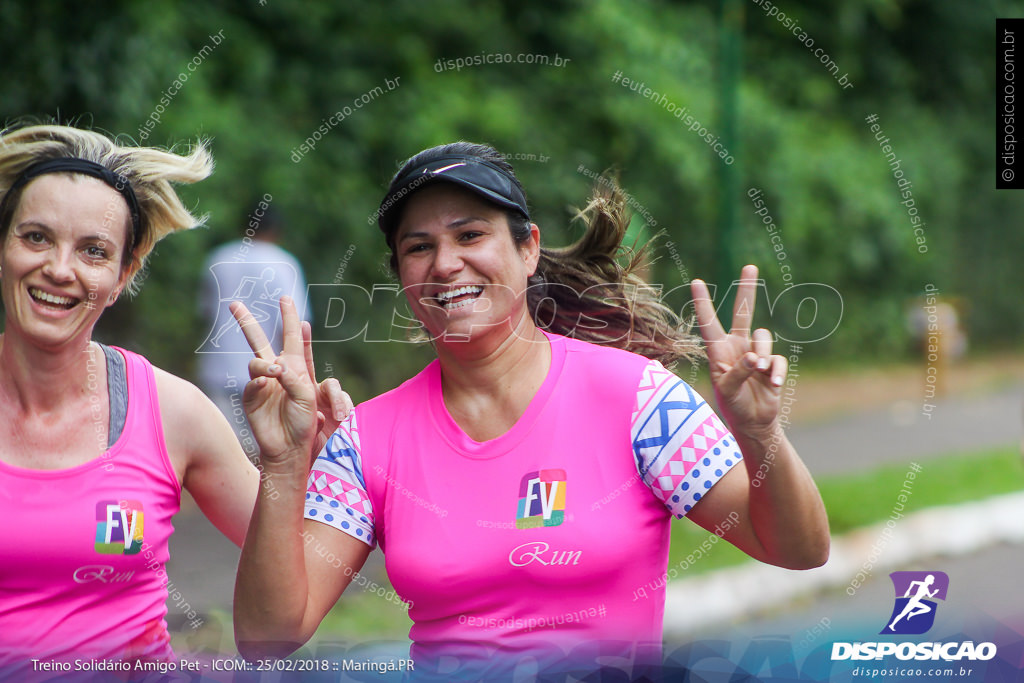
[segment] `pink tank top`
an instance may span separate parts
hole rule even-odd
[[[0,462],[0,539],[0,679],[14,671],[31,673],[33,657],[44,661],[166,659],[172,658],[166,616],[168,541],[173,530],[171,519],[180,507],[180,486],[166,451],[152,365],[138,354],[117,349],[126,359],[128,402],[125,423],[119,439],[102,456],[73,468],[47,471],[24,469]]]
[[[440,367],[436,361],[398,389],[361,404],[329,441],[310,474],[305,516],[384,549],[387,572],[398,594],[410,604],[415,672],[443,680],[484,679],[507,675],[509,668],[595,667],[604,662],[660,663],[670,519],[683,517],[741,457],[731,434],[696,392],[657,363],[630,353],[548,334],[552,353],[550,372],[523,415],[505,435],[482,443],[468,437],[450,415],[443,401]]]

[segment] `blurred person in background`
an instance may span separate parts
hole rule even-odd
[[[121,146],[100,133],[53,124],[13,128],[0,134],[0,282],[5,322],[0,342],[0,550],[0,678],[25,680],[44,675],[31,662],[93,660],[131,667],[132,661],[170,661],[174,659],[166,622],[168,541],[184,487],[213,524],[237,545],[244,539],[260,480],[219,411],[194,385],[154,367],[139,354],[91,340],[98,319],[123,293],[134,291],[136,278],[156,243],[168,234],[193,227],[198,221],[182,204],[171,183],[196,183],[211,174],[213,160],[202,142],[185,155],[150,148]],[[333,380],[323,385],[340,401],[340,388]]]
[[[772,354],[772,336],[765,328],[750,332],[757,268],[744,267],[730,333],[721,328],[703,281],[691,284],[716,396],[728,428],[696,392],[662,365],[702,355],[701,346],[641,280],[616,261],[629,218],[624,193],[600,183],[582,213],[587,231],[575,245],[557,251],[540,247],[540,229],[530,221],[525,194],[506,158],[488,146],[458,142],[425,150],[408,160],[396,174],[380,207],[379,222],[410,306],[432,341],[438,358],[400,387],[358,405],[333,435],[310,471],[306,455],[316,432],[315,385],[307,375],[296,308],[283,299],[285,337],[279,356],[241,305],[232,307],[255,352],[243,401],[261,450],[262,465],[284,494],[275,499],[260,493],[242,553],[236,586],[235,633],[240,652],[246,657],[285,656],[307,641],[379,543],[394,589],[409,605],[415,675],[436,680],[489,680],[531,670],[578,675],[621,661],[631,676],[658,675],[666,581],[679,573],[668,565],[670,520],[687,518],[762,561],[794,569],[817,567],[828,559],[829,525],[817,487],[779,425],[780,393],[787,374],[786,358]]]
[[[300,264],[290,253],[277,244],[285,227],[284,217],[270,205],[273,197],[266,195],[251,203],[253,210],[244,223],[240,238],[217,247],[209,255],[204,264],[199,297],[200,311],[209,331],[208,336],[199,349],[198,374],[200,385],[228,420],[247,455],[254,457],[258,451],[242,409],[241,391],[248,379],[248,367],[251,351],[228,307],[235,300],[243,302],[276,348],[280,348],[282,337],[278,300],[286,294],[296,301],[302,320],[310,321],[311,317],[306,298],[306,281]]]

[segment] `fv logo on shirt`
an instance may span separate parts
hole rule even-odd
[[[566,497],[566,474],[564,469],[546,469],[528,473],[522,478],[520,487],[516,523],[516,529],[559,526],[563,523]]]
[[[97,522],[95,542],[95,552],[102,554],[120,554],[127,555],[138,554],[141,550],[143,539],[143,509],[140,501],[128,500],[100,500],[96,506],[96,518]]]

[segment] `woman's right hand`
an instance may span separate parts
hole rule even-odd
[[[318,429],[317,386],[310,376],[305,356],[302,329],[297,310],[291,297],[281,297],[280,302],[283,327],[283,350],[277,355],[260,326],[242,302],[232,302],[230,309],[255,355],[249,364],[250,382],[246,385],[243,395],[243,406],[260,449],[262,465],[266,468],[288,471],[300,467],[303,473],[308,472],[311,452]]]

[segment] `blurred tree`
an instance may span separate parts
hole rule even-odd
[[[716,2],[562,0],[545,3],[390,2],[385,4],[249,2],[222,0],[184,5],[170,0],[74,5],[44,1],[0,4],[0,42],[9,48],[0,64],[0,117],[10,124],[26,116],[80,123],[164,146],[210,138],[218,166],[213,178],[181,193],[209,217],[208,228],[170,237],[159,246],[141,295],[118,305],[104,319],[105,338],[142,351],[163,367],[186,375],[204,335],[193,303],[204,253],[235,233],[251,197],[267,192],[294,223],[284,245],[304,262],[310,282],[324,284],[313,299],[318,340],[357,332],[359,325],[324,325],[333,284],[387,284],[383,243],[372,219],[387,181],[402,160],[424,147],[459,138],[488,141],[512,157],[548,243],[561,244],[577,235],[568,208],[584,204],[593,173],[618,168],[644,235],[667,231],[652,276],[670,291],[694,277],[713,278],[718,155],[682,118],[688,114],[714,136],[717,89]],[[785,289],[781,264],[789,265],[794,282],[824,282],[842,293],[843,324],[827,341],[805,347],[809,355],[875,357],[903,355],[909,348],[903,308],[928,282],[969,299],[975,341],[990,346],[1015,344],[1024,324],[1016,298],[1022,282],[1016,262],[1024,237],[1012,221],[1023,207],[1017,194],[993,191],[993,19],[1020,13],[1020,3],[887,0],[822,4],[799,0],[781,7],[840,68],[835,77],[787,27],[754,2],[747,3],[739,119],[738,258],[759,263],[771,298]],[[359,400],[395,385],[425,363],[430,351],[401,344],[343,342],[317,344],[320,371],[329,365]],[[911,179],[929,250],[921,255],[889,166],[864,119],[874,113]],[[781,263],[746,191],[759,188],[784,244],[786,259]],[[456,67],[455,60],[494,54],[557,56],[564,66],[495,62]],[[799,331],[796,297],[781,300],[770,324],[791,337]],[[388,304],[370,311],[372,330],[387,329],[393,309]],[[616,73],[657,93],[654,99],[612,80]],[[677,288],[670,301],[681,308],[689,295]],[[843,89],[836,79],[845,72],[854,87]],[[143,128],[160,104],[159,124]]]

